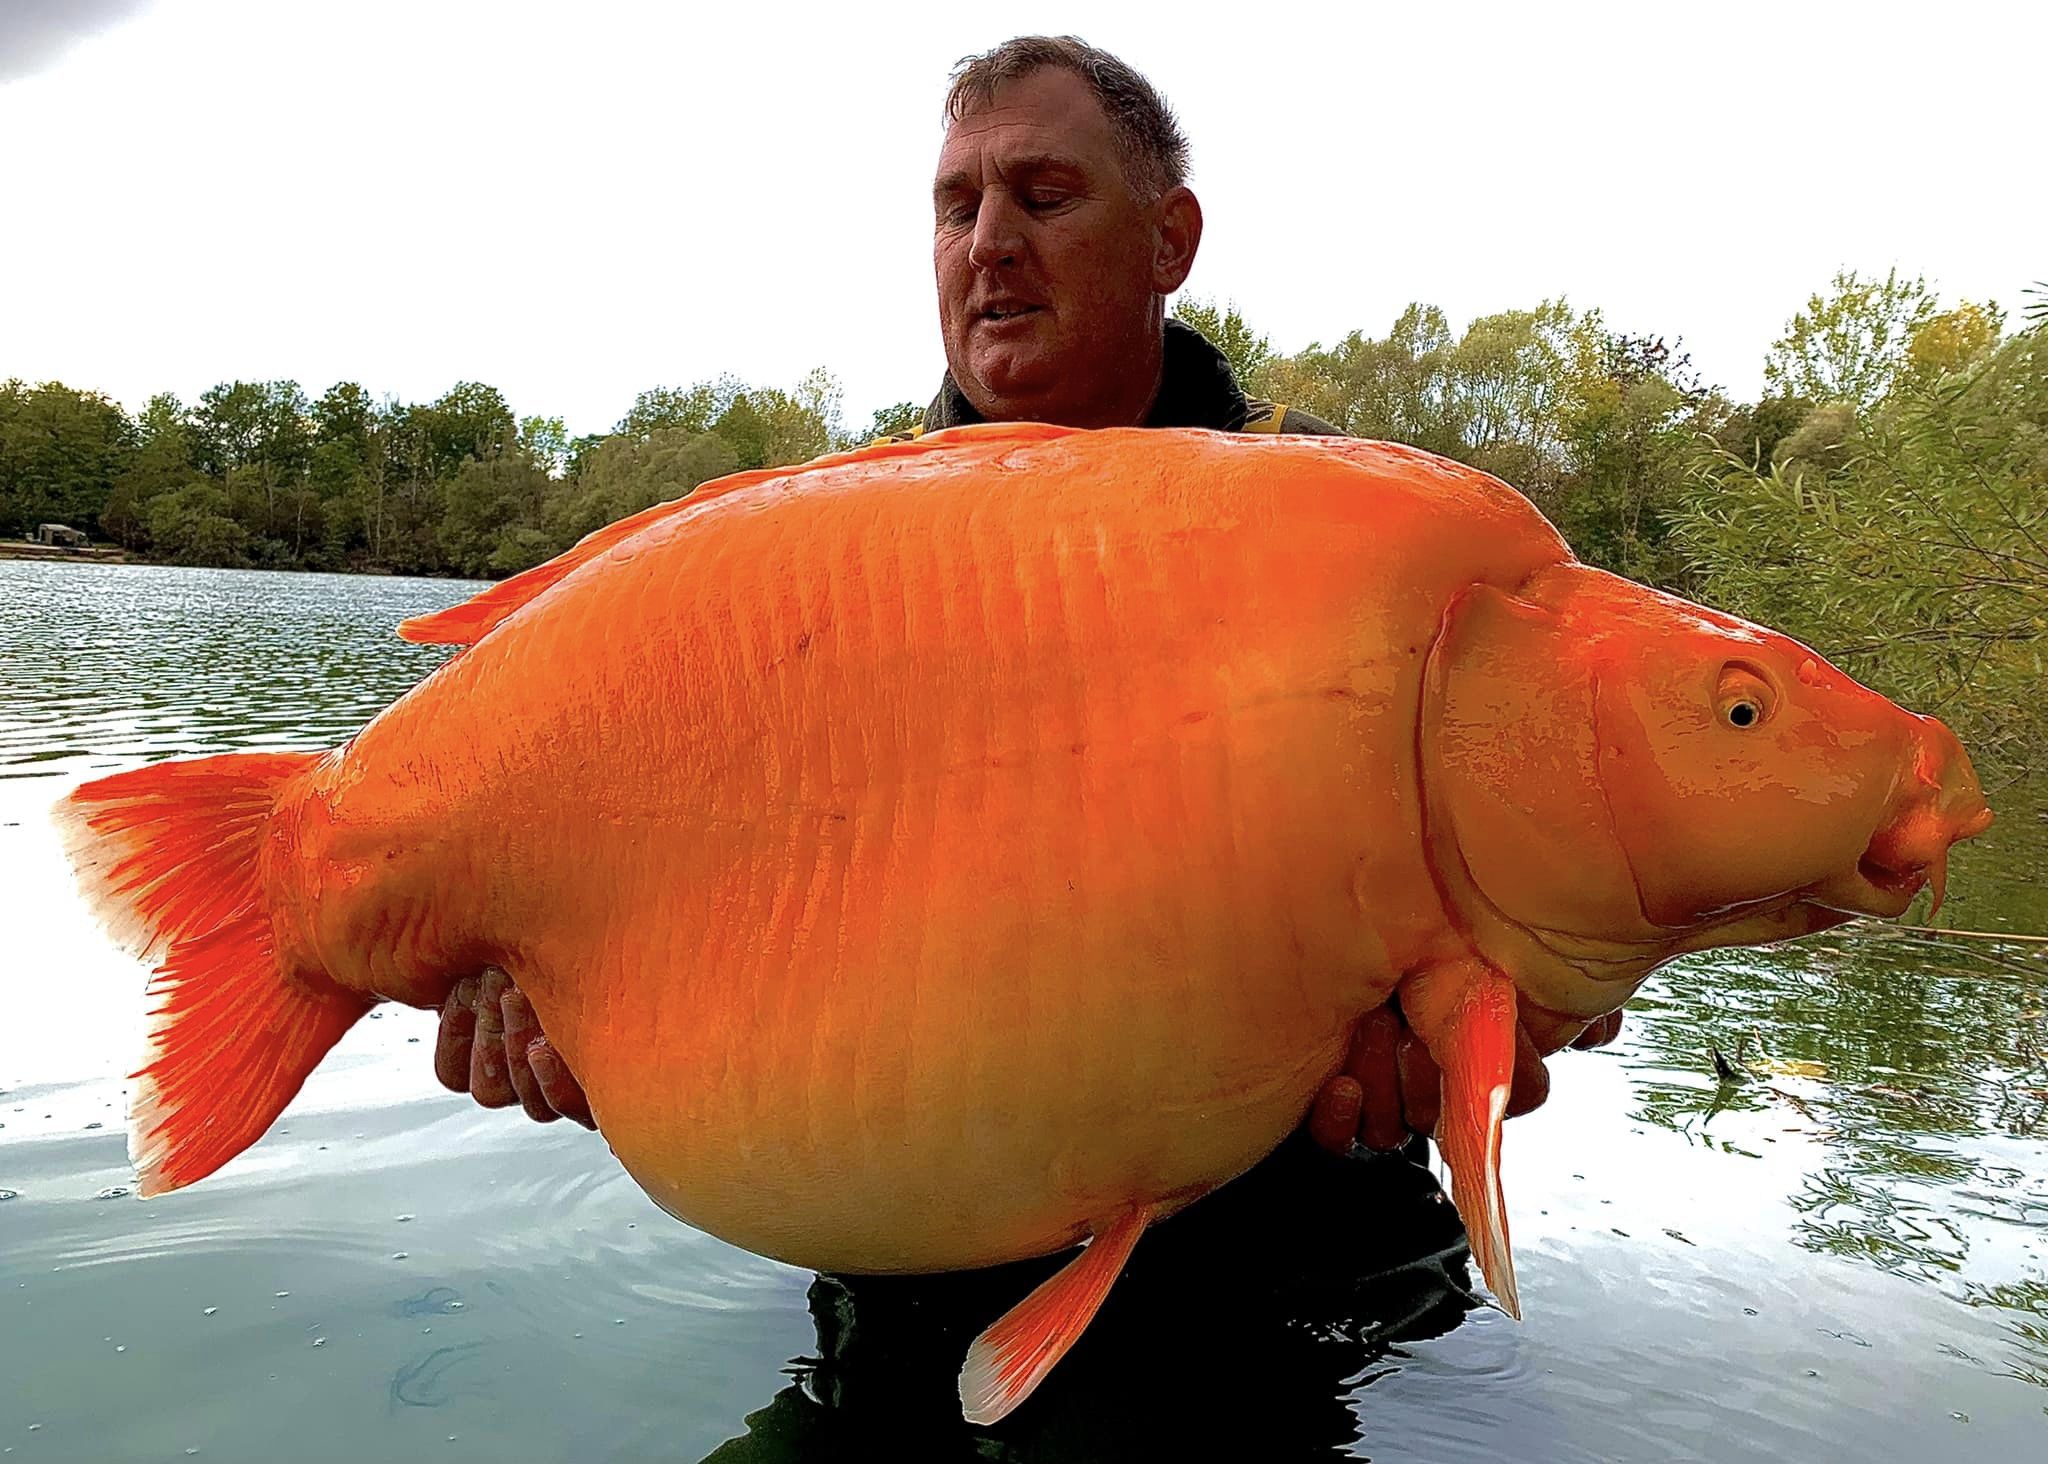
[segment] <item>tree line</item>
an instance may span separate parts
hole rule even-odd
[[[1524,489],[1588,562],[1772,623],[1819,646],[1873,685],[1947,716],[1997,759],[2048,746],[2048,715],[2038,694],[2048,610],[2048,296],[2011,323],[1994,303],[1942,304],[1923,279],[1842,273],[1795,312],[1765,358],[1766,394],[1744,403],[1703,382],[1675,338],[1623,332],[1561,300],[1482,317],[1456,331],[1438,307],[1412,304],[1387,329],[1281,354],[1232,306],[1184,299],[1175,312],[1220,345],[1251,392],[1313,412],[1354,435],[1403,441],[1474,464]],[[821,368],[786,390],[730,378],[642,392],[611,432],[570,438],[560,417],[518,417],[495,387],[465,381],[429,403],[402,403],[344,381],[313,399],[294,381],[221,383],[190,404],[162,393],[132,416],[101,394],[56,383],[0,385],[0,536],[17,537],[53,520],[96,531],[136,557],[178,564],[502,576],[541,562],[601,525],[736,470],[802,461],[908,427],[919,408],[903,401],[846,431],[838,382]]]
[[[792,389],[752,388],[728,376],[687,388],[644,391],[612,432],[571,439],[559,417],[517,417],[496,387],[461,382],[430,403],[378,399],[357,382],[342,382],[313,399],[294,381],[222,383],[188,406],[172,394],[157,394],[133,418],[101,394],[53,383],[0,385],[0,536],[17,537],[48,521],[92,529],[140,558],[181,565],[500,576],[538,564],[603,524],[734,470],[802,461],[850,441],[838,428],[839,387],[827,373],[816,370]],[[877,416],[876,426],[892,426],[912,413],[908,406]]]

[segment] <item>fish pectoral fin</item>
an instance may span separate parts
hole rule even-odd
[[[1400,989],[1401,1012],[1434,1059],[1441,1073],[1440,1109],[1434,1137],[1450,1172],[1453,1198],[1485,1282],[1510,1317],[1521,1318],[1500,1175],[1501,1137],[1514,1074],[1517,1019],[1515,986],[1509,977],[1484,962],[1473,960],[1422,970],[1406,978]]]
[[[1095,1230],[1091,1242],[1074,1259],[983,1332],[970,1345],[958,1384],[966,1422],[986,1426],[1001,1420],[1025,1400],[1089,1325],[1150,1219],[1150,1207],[1139,1206],[1125,1211]]]

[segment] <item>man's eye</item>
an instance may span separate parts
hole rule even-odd
[[[1043,209],[1055,207],[1067,201],[1070,196],[1062,193],[1035,192],[1027,196],[1026,202],[1029,207],[1036,209]]]

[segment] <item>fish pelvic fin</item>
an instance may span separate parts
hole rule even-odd
[[[1427,969],[1408,978],[1399,990],[1403,1015],[1428,1049],[1441,1072],[1440,1111],[1434,1137],[1450,1172],[1452,1195],[1483,1278],[1505,1312],[1519,1321],[1521,1314],[1500,1172],[1502,1129],[1513,1082],[1517,1021],[1515,988],[1509,977],[1479,961]]]
[[[1096,1313],[1150,1219],[1149,1207],[1134,1207],[1099,1227],[1082,1252],[983,1332],[970,1345],[958,1384],[966,1422],[983,1427],[1000,1421],[1023,1402],[1078,1339]]]
[[[290,1101],[322,1057],[373,1004],[324,980],[287,974],[281,966],[258,861],[269,820],[287,786],[323,755],[315,753],[244,753],[157,764],[83,784],[59,804],[55,815],[86,901],[123,946],[159,963],[146,989],[149,1006],[144,1061],[132,1075],[128,1146],[143,1198],[167,1193],[208,1175],[258,1139]]]
[[[1034,423],[982,424],[931,433],[909,442],[882,441],[851,451],[824,455],[807,463],[748,470],[706,482],[680,498],[655,505],[597,529],[555,558],[503,581],[457,605],[400,622],[398,637],[412,643],[468,646],[576,570],[645,531],[733,493],[804,472],[890,458],[913,458],[979,441],[990,446],[1026,445],[1073,434],[1074,429]]]

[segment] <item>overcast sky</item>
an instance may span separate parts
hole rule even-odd
[[[1412,298],[1441,304],[1455,323],[1560,293],[1625,329],[1681,335],[1708,380],[1754,395],[1769,340],[1836,267],[1925,273],[1948,299],[1993,297],[2010,306],[2048,267],[2041,71],[2048,35],[2042,4],[1348,5],[1014,4],[985,19],[970,4],[653,6],[362,0],[0,0],[0,378],[59,379],[137,405],[157,389],[192,398],[219,379],[293,377],[315,394],[338,379],[421,400],[466,377],[497,384],[518,413],[563,414],[575,433],[609,428],[640,389],[731,372],[783,385],[819,364],[840,376],[853,423],[888,401],[928,398],[942,368],[929,261],[929,186],[946,74],[954,60],[1018,32],[1075,30],[1146,71],[1182,115],[1208,228],[1189,291],[1233,300],[1282,350],[1386,326]]]

